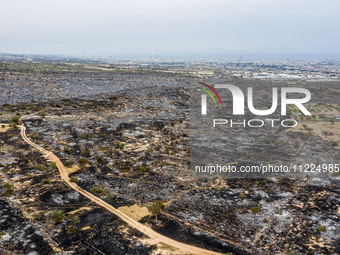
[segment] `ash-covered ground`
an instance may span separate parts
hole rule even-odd
[[[325,179],[315,178],[294,179],[284,178],[237,179],[220,176],[209,178],[193,175],[189,170],[190,145],[189,92],[188,87],[197,81],[180,78],[168,78],[153,76],[138,76],[79,73],[64,75],[60,74],[14,73],[4,72],[0,84],[2,89],[11,95],[7,98],[2,97],[0,140],[1,151],[0,156],[2,189],[0,223],[0,250],[6,254],[53,254],[57,252],[68,252],[78,254],[172,254],[178,251],[150,244],[147,237],[133,229],[116,217],[74,191],[61,181],[55,166],[23,141],[15,124],[17,117],[29,115],[24,121],[30,139],[58,156],[69,169],[70,177],[82,188],[96,195],[125,213],[163,234],[179,241],[223,253],[242,254],[334,254],[340,253],[339,204],[339,174],[334,174]],[[336,161],[339,157],[339,146],[311,132],[296,132],[281,128],[271,132],[255,132],[247,142],[235,137],[250,137],[249,129],[225,131],[225,136],[230,138],[222,141],[235,149],[225,151],[227,159],[251,163],[266,160],[308,160],[313,154],[315,159],[326,158]],[[335,104],[338,94],[331,94]],[[279,143],[281,151],[274,150]],[[311,90],[318,91],[317,84]]]

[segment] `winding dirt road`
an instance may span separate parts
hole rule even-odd
[[[21,135],[25,142],[26,142],[41,152],[45,156],[53,162],[55,162],[60,174],[61,179],[70,187],[74,190],[80,193],[98,205],[104,208],[110,212],[114,214],[124,221],[130,226],[138,230],[152,239],[157,243],[164,243],[178,249],[182,252],[186,254],[211,255],[222,254],[182,243],[175,240],[167,237],[156,232],[150,228],[141,223],[136,221],[99,198],[83,189],[79,187],[76,183],[70,182],[67,171],[65,167],[58,157],[51,152],[41,147],[33,142],[27,137],[26,132],[26,128],[22,121],[25,117],[20,118],[21,126]]]

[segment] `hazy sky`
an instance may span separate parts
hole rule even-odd
[[[110,0],[0,0],[0,52],[21,53],[64,54],[91,56],[119,56],[156,55],[228,54],[340,54],[340,0],[122,0],[118,1]]]

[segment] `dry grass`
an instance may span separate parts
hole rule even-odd
[[[68,214],[72,215],[77,213],[83,210],[91,211],[93,208],[91,207],[82,207],[80,208],[75,210],[68,213]]]
[[[80,171],[80,167],[76,164],[69,167],[66,167],[66,168],[68,175],[69,175],[78,171],[79,169]]]
[[[86,226],[80,229],[83,231],[84,231],[92,228],[90,227],[92,226]]]
[[[308,128],[312,128],[311,134],[313,134],[319,136],[323,139],[329,141],[336,141],[340,143],[340,122],[335,122],[332,124],[331,122],[319,121],[304,121],[300,120],[297,127],[287,129],[287,131],[301,132],[305,133],[309,133],[309,131],[305,130],[303,126],[303,125],[307,125]],[[327,131],[334,132],[334,135],[324,135],[324,131]]]
[[[139,206],[136,204],[135,204],[131,206],[127,206],[119,207],[118,210],[129,216],[131,218],[137,221],[138,221],[144,217],[146,216],[150,216],[152,215],[148,208],[144,206]]]
[[[6,132],[12,128],[8,126],[10,125],[8,124],[1,124],[0,122],[0,132]]]
[[[326,121],[319,119],[319,115],[323,114],[327,116],[340,115],[339,110],[339,105],[332,104],[322,105],[315,104],[311,104],[306,106],[306,107],[312,114],[315,119],[311,120],[307,120],[306,117],[299,116],[296,118],[298,122],[298,127],[290,128],[286,131],[309,133],[309,131],[305,129],[303,125],[307,125],[307,128],[312,128],[311,134],[316,135],[327,141],[335,141],[340,143],[340,122],[334,122]],[[324,135],[324,131],[334,132],[334,135]],[[290,107],[291,110],[298,110],[294,107]]]

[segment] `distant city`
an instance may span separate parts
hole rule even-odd
[[[91,69],[102,68],[117,70],[124,70],[147,69],[158,73],[175,74],[204,78],[227,78],[225,77],[252,79],[263,79],[278,80],[287,79],[310,80],[326,79],[333,80],[339,79],[340,75],[340,58],[335,57],[333,58],[325,58],[315,56],[315,58],[301,55],[301,59],[295,58],[277,59],[276,60],[269,56],[268,59],[248,59],[242,55],[235,59],[230,58],[226,59],[219,58],[213,59],[171,58],[165,58],[157,56],[130,58],[126,57],[106,57],[78,57],[58,55],[11,54],[4,53],[0,53],[0,61],[23,61],[28,63],[41,62],[53,62],[69,64],[83,64]]]

